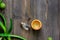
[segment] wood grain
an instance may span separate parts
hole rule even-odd
[[[12,35],[13,34],[25,37],[27,40],[47,40],[47,38],[51,36],[53,39],[54,40],[59,40],[60,35],[59,31],[60,33],[59,29],[60,31],[60,26],[59,28],[60,24],[60,0],[4,0],[4,1],[6,4],[6,9],[0,12],[2,12],[3,13],[7,20],[7,27],[8,25],[9,26],[10,20],[8,19],[12,18],[13,22],[13,26],[14,26],[12,31]],[[30,26],[30,30],[28,31],[24,30],[21,26],[20,23],[22,22],[26,23],[30,25],[32,23],[30,22],[34,19],[39,19],[43,24],[42,30],[41,28],[39,31],[32,30],[31,26]],[[18,39],[13,39],[16,40]],[[8,27],[8,28],[9,28],[9,27]]]
[[[58,18],[58,0],[48,0],[48,19],[47,23],[48,21],[49,32],[48,32],[50,37],[51,35],[53,39],[54,40],[59,40],[59,31],[58,26],[57,22],[58,24],[57,20],[58,22],[57,16]],[[55,2],[54,3],[54,1],[55,1]],[[52,12],[52,10],[53,10],[53,11]]]
[[[58,29],[60,30],[60,0],[58,0]],[[60,40],[60,31],[59,32],[59,40]]]

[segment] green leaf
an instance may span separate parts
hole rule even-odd
[[[0,0],[0,4],[2,1],[3,0]]]
[[[0,13],[0,15],[4,21],[4,25],[6,26],[6,20],[2,13]]]
[[[52,40],[52,37],[48,37],[48,40]]]
[[[0,24],[1,28],[4,30],[5,34],[7,30],[6,29],[2,22],[0,20]]]
[[[1,37],[8,37],[6,38],[11,37],[12,37],[24,40],[27,40],[23,37],[15,35],[5,34],[0,34]]]
[[[10,33],[12,30],[12,26],[13,28],[12,23],[12,19],[10,19],[10,27],[9,25],[10,29],[9,27],[8,33]]]

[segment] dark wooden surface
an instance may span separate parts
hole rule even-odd
[[[9,23],[11,21],[8,19],[12,18],[13,22],[13,26],[14,26],[12,31],[12,35],[13,34],[19,35],[24,37],[28,40],[47,40],[47,39],[50,35],[53,39],[54,40],[59,40],[60,35],[59,31],[60,33],[59,29],[60,31],[60,2],[59,4],[60,0],[4,0],[4,2],[5,2],[7,7],[6,7],[5,11],[3,11],[4,14],[7,20],[7,24],[8,24],[7,26],[9,26]],[[28,23],[30,26],[30,24],[33,19],[38,19],[42,21],[43,25],[42,29],[38,31],[35,31],[30,28],[30,29],[31,30],[27,31],[21,28],[20,23],[23,22]],[[28,20],[29,19],[31,20]],[[8,27],[8,28],[9,28],[10,27]]]

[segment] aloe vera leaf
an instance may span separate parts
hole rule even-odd
[[[4,21],[4,25],[6,26],[6,20],[2,13],[0,13],[0,15]]]
[[[15,35],[5,34],[0,34],[1,37],[14,37],[19,39],[26,40],[24,37],[19,36]]]
[[[2,22],[0,20],[0,25],[6,34],[6,29]]]
[[[9,27],[8,33],[10,33],[12,30],[12,26],[13,28],[12,23],[12,19],[10,19],[10,27],[9,25],[10,29]]]

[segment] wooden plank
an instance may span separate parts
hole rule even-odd
[[[60,0],[58,0],[58,25],[59,31],[60,29]],[[59,40],[60,40],[60,31],[59,32]]]
[[[47,21],[48,25],[47,24],[48,30],[47,35],[52,37],[53,39],[54,40],[59,40],[59,31],[57,22],[58,18],[57,19],[58,15],[58,0],[48,0],[48,17]]]
[[[30,15],[34,15],[32,16],[32,19],[38,19],[44,22],[43,23],[45,23],[45,21],[44,21],[45,19],[44,18],[45,18],[45,13],[46,11],[45,11],[46,10],[46,0],[45,0],[45,2],[41,0],[31,0],[31,7],[30,8],[31,8],[31,12]],[[44,30],[46,30],[46,28],[45,27],[47,25],[43,24],[45,26],[42,28],[42,30],[39,30],[39,31],[34,31],[34,30],[31,30],[31,32],[30,33],[32,33],[31,35],[32,35],[32,39],[31,40],[46,40],[46,37],[45,36],[46,35],[46,32]],[[44,5],[42,6],[42,4]],[[44,34],[45,34],[45,35]],[[45,38],[44,38],[45,37]],[[33,39],[34,38],[34,39]]]
[[[12,0],[5,0],[2,2],[5,2],[6,6],[5,10],[3,10],[3,13],[7,21],[7,28],[9,28],[10,20],[11,17],[12,19]],[[13,32],[12,31],[12,33],[13,33]]]
[[[32,18],[31,21],[36,18],[36,3],[37,5],[36,1],[38,0],[31,0],[30,3],[31,9],[31,13],[30,14]],[[36,36],[34,30],[32,30],[32,27],[30,32],[31,34],[31,40],[36,40]],[[31,23],[31,22],[30,21],[30,23]]]
[[[14,0],[14,1],[13,5],[14,3],[13,8],[13,12],[14,24],[14,34],[22,36],[26,38],[27,38],[27,40],[29,39],[28,34],[29,36],[28,32],[21,28],[20,24],[21,22],[25,22],[26,24],[25,13],[25,1],[27,0]]]
[[[48,6],[46,0],[37,0],[37,19],[38,19],[42,22],[43,26],[41,30],[40,28],[40,30],[35,32],[37,36],[37,40],[47,40],[47,36],[46,31],[47,33],[47,27],[46,23],[47,19],[47,12],[48,8],[47,10]],[[37,32],[38,32],[38,33],[37,34]]]
[[[13,8],[13,11],[12,9],[13,14],[13,18],[16,19],[21,19],[22,17],[21,18],[22,14],[22,5],[21,7],[22,3],[22,0],[13,0],[13,6],[12,4]]]
[[[14,30],[13,30],[15,35],[19,35],[22,36],[22,30],[20,26],[21,19],[23,15],[22,14],[22,0],[13,0],[13,10],[12,8],[13,12],[12,10],[13,16],[13,18],[14,22],[13,20],[14,26]],[[18,39],[13,39],[16,40]]]

